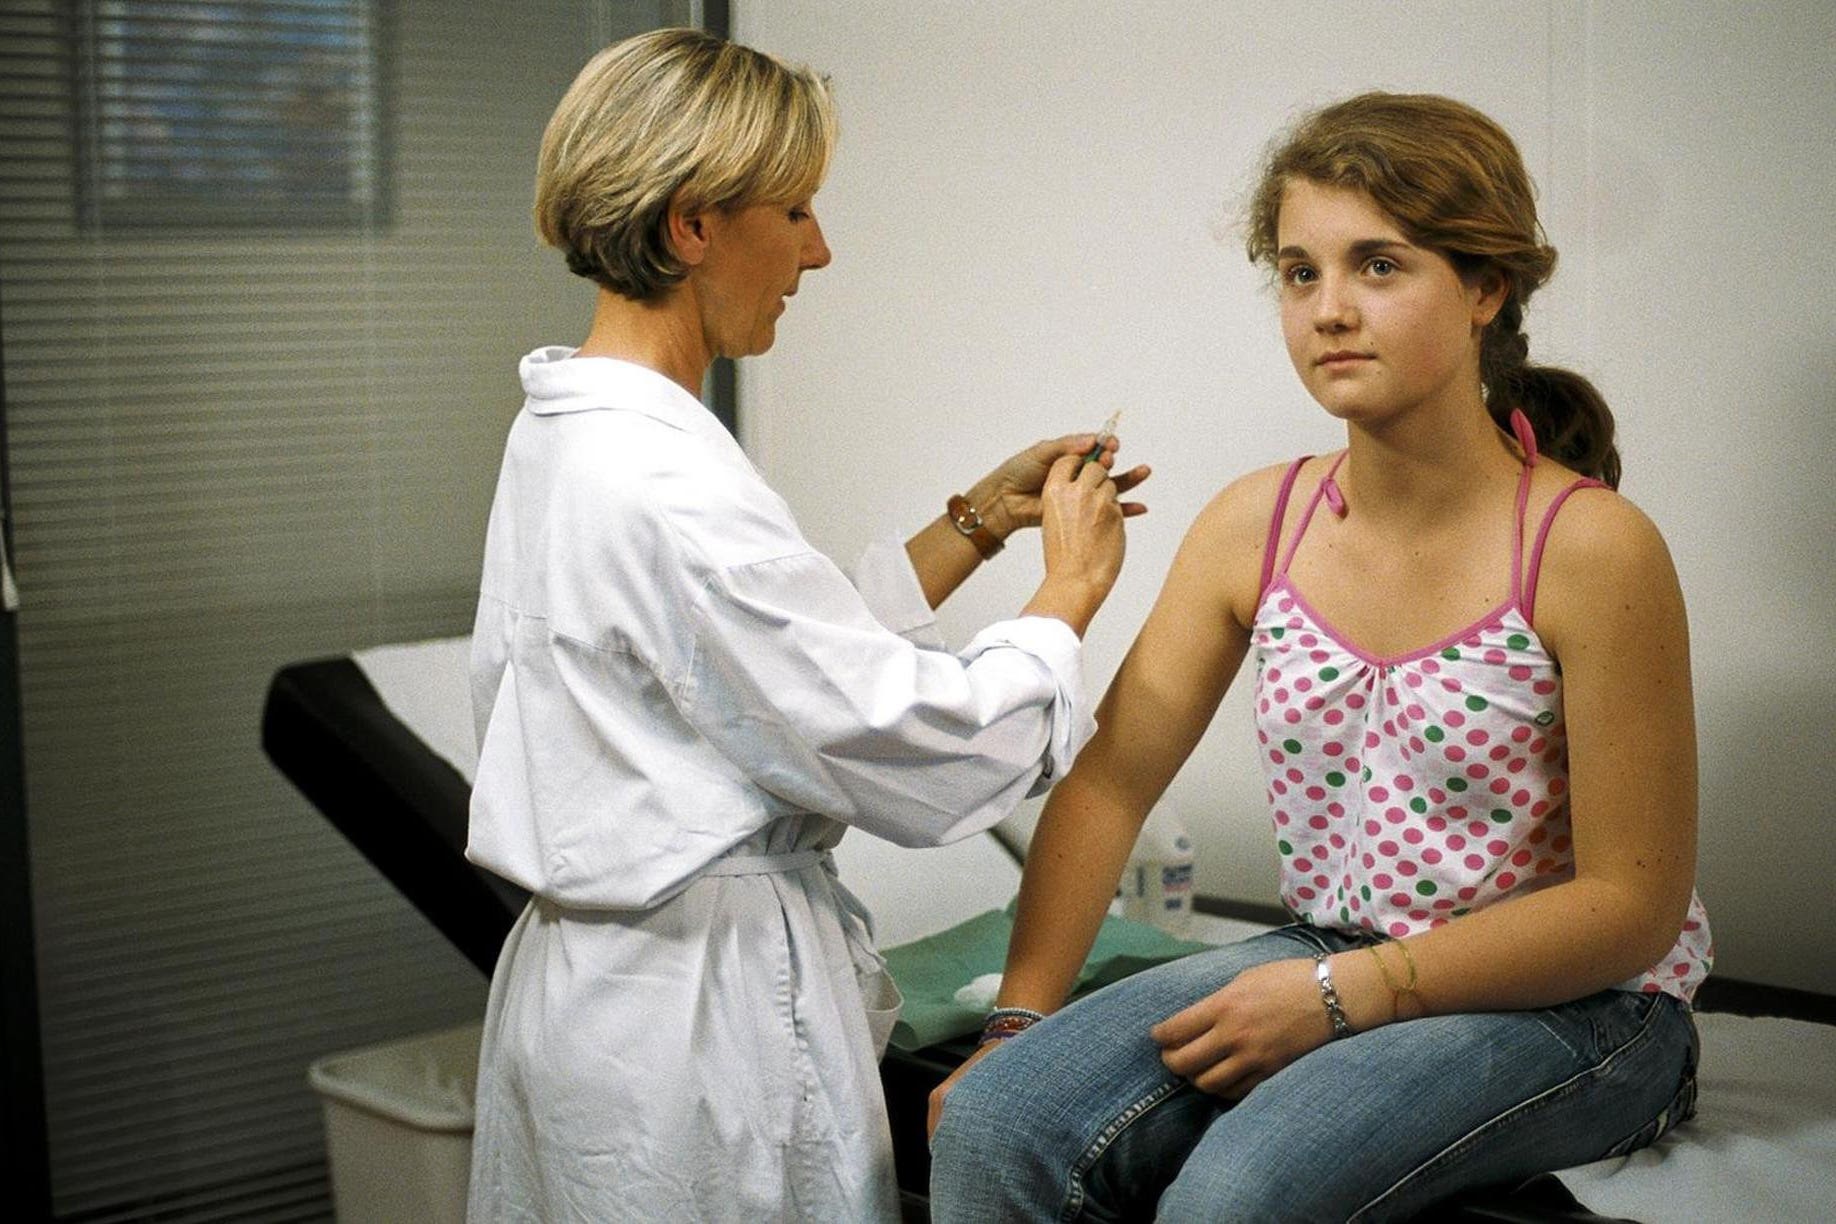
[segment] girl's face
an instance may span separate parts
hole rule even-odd
[[[1479,359],[1481,332],[1503,303],[1503,289],[1495,275],[1475,284],[1463,279],[1446,256],[1408,241],[1397,224],[1362,191],[1295,179],[1283,191],[1277,229],[1277,267],[1283,334],[1292,362],[1309,393],[1336,418],[1376,424],[1428,403],[1464,411],[1480,403]]]

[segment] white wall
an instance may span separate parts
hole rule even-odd
[[[1126,458],[1156,465],[1122,582],[1088,640],[1091,681],[1104,685],[1151,602],[1187,522],[1218,487],[1245,469],[1339,442],[1286,365],[1269,296],[1230,227],[1262,146],[1300,110],[1368,87],[1444,92],[1477,104],[1516,134],[1535,178],[1562,268],[1531,310],[1532,356],[1589,372],[1619,414],[1628,493],[1666,529],[1690,601],[1703,761],[1700,880],[1727,974],[1836,991],[1836,960],[1802,919],[1824,917],[1836,868],[1828,762],[1836,703],[1832,385],[1836,387],[1836,247],[1829,220],[1836,184],[1836,7],[1820,0],[1762,5],[1437,3],[1387,5],[1013,0],[1004,4],[760,1],[735,6],[739,39],[832,73],[843,109],[843,149],[817,207],[836,257],[831,269],[808,276],[771,355],[742,365],[742,415],[748,444],[820,546],[845,557],[884,527],[915,528],[984,468],[1033,437],[1090,428],[1120,405]],[[1169,796],[1200,841],[1202,891],[1271,900],[1274,863],[1242,695],[1235,692]],[[1039,576],[1037,556],[1015,547],[956,597],[947,624],[959,635],[1019,607]]]

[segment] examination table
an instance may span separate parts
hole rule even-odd
[[[453,638],[367,650],[283,667],[272,679],[263,714],[261,741],[273,764],[487,977],[526,894],[464,860],[470,776],[476,763],[467,679],[467,639]],[[1423,1217],[1439,1221],[1679,1220],[1826,1221],[1836,1217],[1836,998],[1711,978],[1698,1000],[1703,1049],[1698,1117],[1647,1150],[1461,1200]],[[934,851],[905,851],[852,832],[835,852],[842,876],[876,914],[880,943],[889,948],[1008,904],[1018,880],[1018,865],[991,833]],[[916,1050],[889,1050],[882,1072],[907,1218],[923,1219],[929,1159],[924,1130],[927,1094],[971,1049],[965,1037]],[[1200,899],[1192,939],[1219,943],[1283,918],[1279,909]]]

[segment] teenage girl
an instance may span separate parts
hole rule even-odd
[[[933,1096],[935,1220],[1370,1220],[1404,1218],[1455,1192],[1629,1151],[1650,1142],[1693,1110],[1695,1043],[1689,1001],[1710,967],[1710,936],[1694,888],[1697,784],[1687,626],[1677,579],[1660,533],[1620,495],[1611,413],[1580,375],[1527,363],[1523,310],[1553,269],[1519,152],[1505,131],[1474,109],[1442,97],[1365,94],[1312,114],[1269,159],[1252,205],[1247,252],[1275,273],[1285,345],[1305,388],[1348,432],[1345,450],[1252,474],[1229,486],[1200,514],[1098,714],[1100,731],[1052,796],[1031,847],[1000,999],[975,1058]],[[1253,660],[1255,732],[1293,925],[1144,973],[1061,1010],[1143,819],[1198,741],[1246,655]]]

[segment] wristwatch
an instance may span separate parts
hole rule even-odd
[[[958,531],[970,540],[983,560],[990,559],[1002,551],[1004,544],[986,525],[979,511],[962,494],[954,494],[947,501],[947,514]]]

